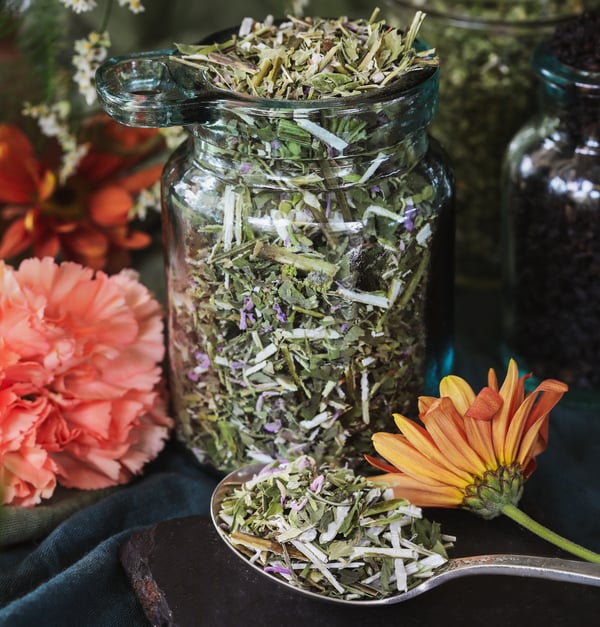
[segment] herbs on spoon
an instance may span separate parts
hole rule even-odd
[[[223,499],[218,516],[220,526],[231,544],[252,563],[287,584],[337,599],[356,600],[379,599],[407,590],[426,578],[447,561],[446,549],[455,538],[441,534],[439,525],[423,518],[421,510],[404,499],[394,499],[388,490],[376,485],[348,468],[317,464],[313,458],[305,456],[290,462],[275,462],[265,467],[250,480],[232,489]]]

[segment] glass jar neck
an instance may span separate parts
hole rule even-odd
[[[533,66],[534,70],[541,79],[541,106],[544,114],[553,118],[557,131],[564,134],[566,138],[579,143],[590,143],[598,149],[600,140],[600,72],[591,72],[582,70],[563,64],[542,44],[534,51]]]
[[[438,73],[437,68],[415,85],[402,90],[371,92],[366,96],[325,101],[289,102],[275,101],[271,106],[263,100],[255,106],[225,103],[215,108],[209,119],[191,129],[195,147],[195,158],[221,178],[230,180],[243,179],[244,184],[275,186],[284,185],[342,187],[363,183],[411,169],[424,156],[428,145],[426,132],[437,108]]]

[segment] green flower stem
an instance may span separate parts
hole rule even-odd
[[[113,0],[108,0],[106,4],[99,29],[100,34],[107,29],[110,16],[113,2]]]
[[[547,541],[564,550],[576,556],[588,561],[596,563],[600,563],[600,554],[594,552],[569,540],[564,538],[535,521],[513,504],[504,504],[501,509],[502,513],[525,528]]]

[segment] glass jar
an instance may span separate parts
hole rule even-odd
[[[438,69],[432,68],[411,74],[411,80],[361,96],[317,101],[280,101],[215,93],[208,103],[206,93],[190,95],[189,79],[180,95],[169,81],[169,73],[152,67],[152,58],[145,57],[97,78],[105,108],[123,123],[163,126],[185,122],[190,139],[170,157],[162,178],[164,251],[167,274],[170,387],[180,437],[201,461],[226,471],[246,463],[309,454],[319,461],[343,459],[357,465],[372,448],[371,433],[393,428],[393,412],[414,413],[416,400],[429,379],[436,384],[452,365],[453,219],[453,181],[445,155],[426,133],[437,106]],[[126,88],[117,86],[127,73],[132,74]]]
[[[583,71],[561,63],[544,44],[536,49],[533,61],[534,70],[541,80],[540,114],[521,129],[510,144],[506,156],[503,189],[503,207],[506,279],[504,293],[505,352],[517,357],[521,365],[541,379],[551,377],[566,381],[571,388],[565,399],[577,403],[600,404],[600,73]]]
[[[420,30],[421,36],[437,49],[441,59],[440,110],[430,130],[449,153],[456,172],[456,244],[457,282],[471,287],[498,287],[500,280],[500,187],[502,160],[509,141],[535,110],[535,80],[530,65],[532,51],[535,45],[551,34],[558,22],[579,12],[584,4],[599,4],[595,0],[444,0],[387,0],[391,12],[402,23],[417,9],[425,11],[427,16]]]

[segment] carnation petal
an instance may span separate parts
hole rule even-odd
[[[21,446],[18,452],[11,452],[0,457],[1,462],[0,475],[2,479],[3,491],[2,497],[4,503],[8,504],[28,507],[38,504],[42,498],[49,498],[53,493],[56,486],[55,465],[46,452],[31,442]]]
[[[99,489],[125,483],[129,477],[122,477],[122,468],[119,462],[113,459],[96,455],[84,460],[72,457],[66,452],[53,456],[59,468],[58,473],[58,480],[61,485],[68,488],[87,489]]]
[[[14,504],[35,504],[52,493],[57,480],[63,485],[82,489],[94,489],[126,482],[162,449],[173,425],[167,414],[162,392],[161,360],[164,354],[164,331],[161,306],[137,280],[137,274],[125,273],[118,279],[68,261],[58,265],[52,258],[25,260],[16,272],[0,262],[0,362],[2,366],[0,396],[0,478],[6,486],[3,498]]]

